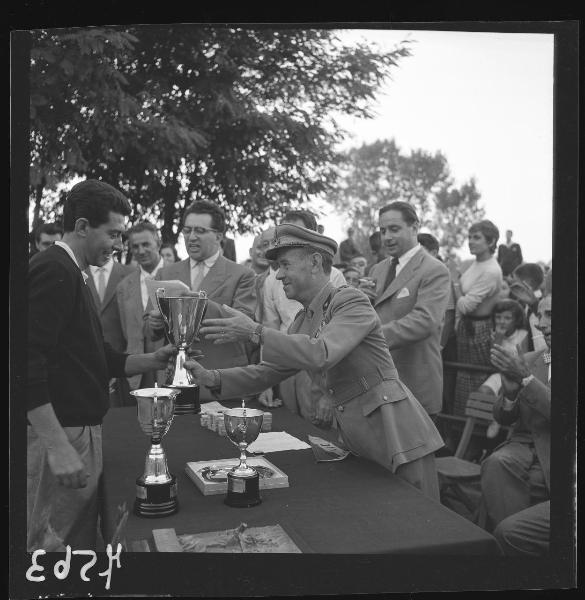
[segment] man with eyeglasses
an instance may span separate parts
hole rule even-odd
[[[225,258],[220,251],[221,245],[226,226],[226,216],[222,208],[210,201],[195,201],[186,208],[181,226],[181,230],[188,255],[187,259],[164,267],[158,271],[155,280],[180,280],[189,286],[192,291],[206,290],[209,299],[206,316],[209,318],[229,316],[222,307],[223,303],[254,318],[257,300],[255,284],[255,273],[250,269]],[[208,368],[218,368],[247,365],[249,361],[245,345],[241,343],[234,343],[219,347],[203,340],[196,346],[205,356],[200,362]],[[157,309],[149,311],[149,325],[153,339],[160,339],[164,334],[162,317]],[[200,399],[205,400],[213,399],[206,390],[200,389]]]

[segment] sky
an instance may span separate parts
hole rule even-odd
[[[418,148],[431,152],[440,151],[446,156],[456,186],[474,176],[487,217],[499,227],[502,241],[508,228],[514,232],[513,239],[521,245],[525,262],[549,262],[552,257],[553,90],[553,34],[420,31],[344,30],[340,37],[349,44],[362,38],[373,42],[388,50],[402,39],[411,39],[412,56],[402,59],[379,94],[375,105],[376,117],[371,120],[348,118],[340,119],[340,123],[351,132],[351,137],[342,145],[343,149],[382,139],[394,139],[403,152]],[[331,207],[322,206],[327,212],[327,217],[321,220],[327,234],[340,242],[349,223]],[[252,236],[238,236],[235,241],[238,261],[246,259]],[[471,257],[465,247],[460,256],[465,259]]]

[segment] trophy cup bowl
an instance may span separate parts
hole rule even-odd
[[[193,342],[199,341],[197,336],[207,308],[208,299],[205,291],[200,291],[188,296],[166,296],[164,288],[159,288],[155,291],[158,308],[162,315],[167,338],[178,350],[173,367],[168,369],[164,386],[179,389],[180,395],[176,397],[175,415],[200,413],[199,394],[199,388],[189,371],[185,369],[184,364],[188,357],[188,351]],[[197,354],[192,357],[196,359],[202,358],[203,354]]]
[[[261,430],[263,418],[263,411],[255,409],[239,408],[233,408],[224,412],[224,422],[227,436],[240,450],[240,464],[228,471],[227,478],[228,489],[225,503],[230,506],[237,507],[252,507],[262,502],[259,493],[259,474],[255,469],[246,464],[246,447],[256,440]]]
[[[144,472],[136,481],[136,499],[134,505],[135,514],[145,517],[157,517],[168,516],[178,511],[178,505],[176,477],[169,473],[165,454],[161,444],[162,438],[167,432],[172,422],[174,414],[175,398],[180,391],[173,389],[155,387],[135,390],[130,392],[137,400],[137,418],[143,432],[151,438],[151,445],[150,450],[146,458]]]

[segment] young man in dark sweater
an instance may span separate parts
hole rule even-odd
[[[28,438],[27,443],[27,549],[57,549],[59,542],[78,549],[95,549],[98,507],[97,488],[102,466],[101,422],[109,407],[108,382],[111,377],[121,377],[165,368],[175,349],[168,345],[151,354],[129,355],[116,352],[103,339],[101,324],[85,282],[84,270],[89,265],[102,266],[121,245],[125,218],[132,211],[129,202],[118,190],[101,181],[87,180],[73,186],[66,199],[63,214],[64,236],[62,240],[30,260],[29,268],[28,378],[27,393]]]

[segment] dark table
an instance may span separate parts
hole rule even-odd
[[[239,457],[237,449],[228,439],[200,426],[198,415],[177,415],[163,441],[170,471],[177,476],[180,510],[173,516],[154,519],[141,518],[131,513],[126,524],[125,535],[129,548],[132,541],[152,539],[152,529],[174,528],[177,534],[208,532],[234,528],[244,521],[249,527],[280,524],[304,552],[353,554],[360,553],[477,554],[496,555],[500,553],[495,539],[485,531],[440,504],[426,497],[416,489],[373,462],[352,456],[338,462],[316,463],[311,449],[269,453],[265,457],[288,475],[290,487],[261,491],[263,503],[253,508],[231,508],[223,503],[224,495],[204,496],[184,472],[185,462]],[[103,481],[103,528],[106,541],[111,539],[114,529],[118,505],[125,501],[131,511],[135,496],[135,480],[142,472],[150,441],[139,428],[135,408],[116,408],[109,411],[103,425],[104,476]],[[272,431],[284,430],[305,442],[308,434],[327,437],[324,432],[284,408],[271,409],[273,417]]]

